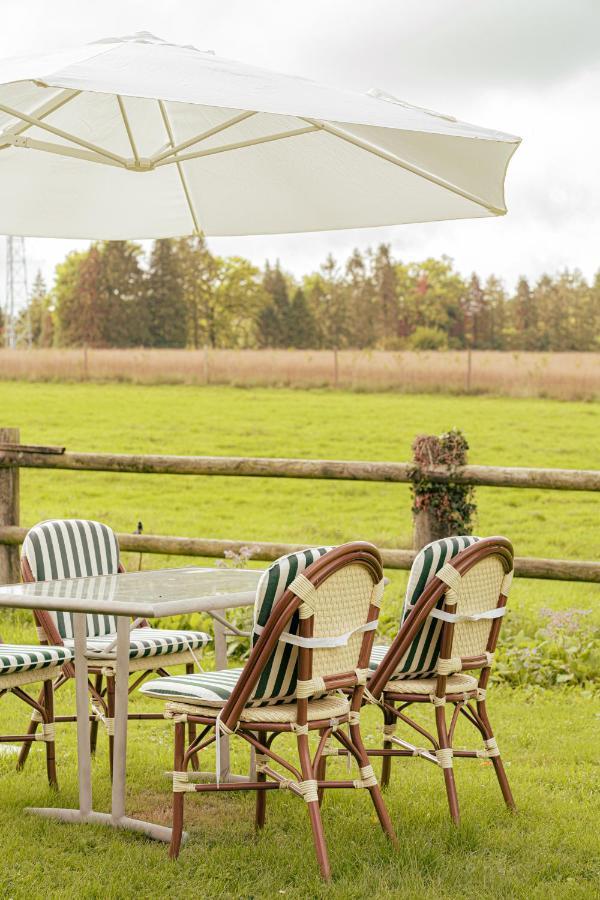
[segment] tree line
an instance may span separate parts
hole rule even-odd
[[[86,250],[71,253],[57,266],[54,283],[49,290],[38,272],[27,309],[21,312],[17,326],[19,344],[38,346],[245,348],[464,349],[555,351],[600,351],[600,271],[590,284],[577,270],[542,276],[533,284],[521,276],[514,290],[507,290],[502,280],[493,275],[482,281],[475,273],[464,279],[448,257],[406,263],[394,258],[389,244],[362,253],[356,249],[342,265],[329,255],[319,270],[296,280],[278,264],[266,263],[262,270],[242,257],[220,257],[211,253],[201,236],[183,239],[155,241],[146,262],[141,246],[131,242],[95,242]]]

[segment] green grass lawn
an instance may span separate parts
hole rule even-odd
[[[600,405],[531,399],[430,396],[212,387],[5,383],[0,383],[0,426],[19,426],[24,443],[65,444],[71,451],[276,456],[407,461],[411,456],[411,442],[418,433],[438,433],[454,426],[462,428],[471,444],[470,461],[476,464],[580,468],[600,467]],[[232,539],[328,544],[361,537],[387,547],[411,547],[410,491],[408,485],[248,478],[193,477],[21,470],[22,524],[29,525],[44,518],[74,516],[102,519],[119,531],[133,531],[140,519],[146,532]],[[598,559],[598,499],[593,493],[481,488],[477,492],[479,511],[477,528],[480,535],[504,534],[512,540],[518,555],[581,559]],[[600,608],[599,586],[520,580],[512,600],[521,610],[568,606]],[[390,597],[394,615],[399,606],[406,576],[395,572]],[[186,559],[148,556],[144,566],[184,565]],[[139,557],[124,562],[137,566]]]
[[[490,693],[490,710],[520,812],[513,816],[505,812],[492,769],[485,761],[456,761],[463,822],[458,830],[450,824],[439,771],[421,760],[397,761],[387,800],[401,842],[399,853],[385,845],[365,792],[328,794],[323,811],[335,881],[328,889],[319,882],[304,805],[284,792],[268,796],[267,829],[257,838],[253,832],[253,799],[246,795],[190,797],[186,805],[191,837],[177,864],[168,863],[165,848],[137,836],[22,817],[23,806],[76,804],[75,728],[59,725],[58,757],[61,800],[46,789],[42,748],[34,746],[26,773],[15,774],[13,757],[0,757],[4,822],[0,835],[0,898],[21,898],[41,891],[54,897],[302,897],[501,898],[592,898],[598,896],[599,705],[590,692],[563,689],[527,691],[496,687]],[[462,427],[471,443],[470,462],[484,464],[597,468],[600,427],[599,405],[538,400],[159,386],[0,383],[0,426],[20,426],[23,442],[65,444],[70,450],[344,458],[406,461],[415,434]],[[21,471],[23,525],[51,516],[95,517],[122,531],[133,531],[140,518],[147,532],[252,540],[273,540],[319,544],[363,537],[385,546],[411,546],[410,495],[405,485],[31,471]],[[478,490],[479,534],[503,533],[513,540],[517,554],[586,559],[598,558],[598,503],[592,494],[526,490]],[[167,823],[171,796],[163,772],[172,767],[170,725],[131,723],[128,765],[129,813]],[[598,586],[516,580],[510,606],[533,618],[540,607],[600,609]],[[110,800],[103,734],[94,766],[96,808],[107,809]],[[34,630],[22,614],[5,616],[0,629],[6,639],[34,640]],[[27,715],[12,697],[2,699],[2,728],[16,727]],[[406,575],[395,572],[387,603],[389,617],[397,614]],[[147,556],[144,566],[183,565],[189,559]],[[372,709],[365,714],[364,735],[377,736],[378,716]],[[74,706],[69,689],[58,695],[59,712]],[[240,771],[246,764],[246,753],[234,743],[234,759]],[[149,708],[152,701],[134,698],[136,708]]]

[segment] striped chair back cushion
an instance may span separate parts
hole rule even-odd
[[[459,554],[463,550],[477,542],[479,538],[471,536],[456,536],[435,541],[425,546],[416,556],[411,569],[401,619],[401,626],[423,593],[426,586],[443,565]],[[423,677],[433,674],[439,656],[442,621],[429,616],[416,635],[395,671],[395,677]],[[441,608],[445,602],[443,594],[436,607]]]
[[[275,562],[265,571],[258,585],[254,609],[252,645],[256,644],[260,632],[265,625],[275,605],[295,578],[302,573],[316,560],[333,548],[322,547],[293,553],[282,557]],[[270,705],[294,700],[297,680],[298,646],[279,641],[264,668],[248,705],[253,706]],[[299,616],[297,611],[283,629],[292,634],[299,634]]]
[[[46,581],[87,576],[116,574],[119,566],[119,546],[114,532],[107,526],[91,520],[67,519],[63,520],[47,520],[30,529],[23,543],[23,555],[28,563],[35,581]],[[116,617],[108,615],[87,614],[88,636],[97,636],[116,633]],[[72,617],[70,613],[50,612],[62,639],[73,637]]]

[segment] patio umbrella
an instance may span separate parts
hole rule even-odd
[[[508,163],[520,139],[458,121],[454,118],[413,106],[378,91],[360,94],[224,59],[190,46],[177,46],[143,32],[131,36],[105,39],[59,52],[0,61],[0,233],[57,237],[116,239],[179,236],[201,231],[208,235],[237,235],[310,231],[501,215],[505,213],[504,180]]]

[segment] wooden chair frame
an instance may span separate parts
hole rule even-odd
[[[93,711],[90,715],[90,742],[91,752],[95,753],[97,744],[98,724],[102,720],[108,733],[109,764],[112,778],[114,740],[112,728],[115,712],[115,677],[111,659],[103,659],[96,662],[88,660],[88,671],[91,677],[87,682]],[[64,646],[64,642],[50,613],[42,610],[34,610],[33,614],[41,645]],[[129,687],[129,695],[150,675],[168,676],[169,672],[162,666],[152,669],[143,669],[148,657],[130,661],[130,674],[136,672],[140,673]],[[22,769],[25,764],[39,724],[37,717],[33,717],[30,722],[27,736],[31,738],[24,744],[18,757],[17,768]],[[194,663],[192,654],[188,651],[168,655],[164,660],[169,666],[185,664],[187,674],[194,673]],[[63,667],[53,686],[55,692],[75,675],[74,663],[68,662]],[[128,713],[128,720],[163,720],[163,715],[155,713]],[[22,578],[25,583],[35,582],[28,560],[22,556],[21,561]],[[61,715],[54,718],[54,722],[77,722],[77,715]],[[195,736],[195,725],[190,723],[189,732],[191,741]],[[148,621],[144,619],[139,622],[140,627],[149,627]],[[119,562],[118,573],[125,573],[123,565]],[[38,703],[42,703],[43,691],[38,699]],[[197,768],[197,760],[192,760],[193,766]]]
[[[220,711],[215,710],[215,715],[196,714],[188,704],[184,714],[167,710],[167,715],[174,719],[173,827],[170,856],[175,859],[179,854],[182,837],[185,792],[256,791],[255,825],[259,829],[264,826],[266,811],[266,792],[284,787],[307,803],[318,863],[323,878],[329,881],[331,874],[320,811],[324,790],[366,787],[369,791],[382,828],[395,845],[396,837],[376,779],[370,765],[361,735],[359,722],[369,659],[375,634],[374,630],[364,631],[356,671],[326,675],[324,682],[326,691],[347,691],[350,695],[350,711],[335,720],[308,720],[308,698],[296,699],[296,723],[241,721],[241,715],[285,627],[303,601],[289,587],[275,605],[230,697]],[[217,733],[219,727],[224,734],[235,734],[253,747],[257,754],[256,781],[223,783],[195,783],[189,780],[187,769],[193,757],[218,740]],[[383,577],[380,555],[374,546],[361,542],[353,542],[330,551],[307,567],[303,576],[316,588],[337,571],[351,564],[359,564],[368,570],[376,585]],[[361,774],[360,780],[326,780],[326,759],[331,738],[336,739],[358,764]],[[271,748],[278,734],[296,732],[299,767],[290,763]],[[311,681],[313,669],[313,650],[300,645],[298,655],[298,681]],[[314,615],[300,619],[300,637],[309,639],[313,637]],[[201,734],[185,748],[185,722],[202,726]],[[319,741],[315,754],[311,756],[308,733],[319,731]],[[371,601],[366,622],[378,619],[379,607]],[[287,777],[273,769],[271,763],[276,763],[285,770]],[[338,728],[347,722],[349,734]]]
[[[452,764],[453,758],[486,758],[492,761],[506,806],[514,811],[515,804],[487,711],[486,694],[491,668],[491,659],[496,647],[502,621],[501,617],[492,619],[485,654],[478,656],[460,657],[461,671],[480,670],[477,689],[463,694],[447,693],[447,675],[437,673],[434,695],[402,693],[402,679],[390,680],[425,620],[450,588],[435,575],[425,588],[369,682],[369,700],[377,704],[382,711],[384,722],[383,748],[367,750],[369,757],[382,757],[381,786],[389,785],[392,758],[417,756],[442,767],[451,817],[457,825],[460,819],[458,800]],[[507,575],[513,571],[513,549],[511,543],[504,537],[489,537],[469,546],[451,559],[451,565],[462,576],[483,560],[492,556],[499,558]],[[485,750],[454,750],[452,746],[456,726],[461,714],[480,732],[484,742]],[[434,705],[436,737],[407,715],[404,711],[414,703],[428,703]],[[452,621],[442,621],[439,663],[451,660],[455,625]],[[430,743],[431,749],[416,746],[395,736],[395,725],[400,721],[409,726]],[[443,611],[452,614],[456,609],[455,604],[444,602]],[[507,595],[499,593],[497,607],[506,607]],[[453,706],[451,720],[448,726],[446,715],[446,704]]]
[[[33,710],[36,727],[41,723],[43,727],[43,733],[40,739],[45,743],[47,776],[50,786],[57,789],[58,785],[56,770],[56,764],[54,730],[54,692],[53,683],[55,666],[47,669],[29,670],[12,674],[0,676],[0,697],[11,692]],[[7,735],[0,735],[0,743],[19,743],[23,745],[21,751],[26,747],[28,753],[32,743],[40,738],[31,728],[31,720],[30,727],[26,734]],[[23,689],[23,685],[37,683],[43,681],[42,689],[37,701]]]

